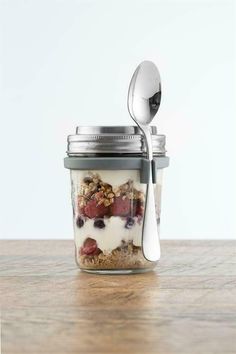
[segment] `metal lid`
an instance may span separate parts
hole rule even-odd
[[[141,154],[145,153],[145,146],[141,130],[136,126],[78,126],[76,129],[76,135],[68,135],[68,147],[67,154],[70,156],[78,156],[90,154]],[[153,144],[153,153],[156,155],[165,155],[165,135],[158,135],[156,126],[150,126]]]

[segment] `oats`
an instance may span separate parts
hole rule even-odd
[[[116,248],[111,251],[105,250],[97,255],[92,256],[78,255],[77,261],[81,268],[94,269],[122,269],[149,268],[156,264],[154,262],[150,262],[144,259],[142,252],[141,247],[135,246],[132,241],[129,242],[124,242],[124,246]]]
[[[98,200],[104,197],[104,195],[103,191],[100,191],[95,194],[95,199]]]
[[[139,200],[143,201],[145,200],[144,193],[143,192],[138,192],[137,195],[137,199],[141,199]]]
[[[107,199],[105,199],[104,204],[106,207],[110,205],[110,201]]]
[[[87,187],[84,188],[84,193],[82,194],[86,194],[91,190]]]
[[[105,202],[105,198],[102,198],[98,201],[97,205],[100,205],[104,203]]]

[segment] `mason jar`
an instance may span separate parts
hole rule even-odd
[[[148,261],[144,256],[142,249],[142,231],[145,214],[145,207],[146,187],[149,180],[149,162],[146,158],[145,144],[143,136],[138,126],[101,126],[85,127],[79,126],[76,130],[76,134],[68,136],[68,143],[67,156],[64,160],[64,166],[70,170],[71,180],[71,191],[76,262],[82,271],[97,273],[136,273],[151,270],[156,266],[157,262]],[[159,231],[160,218],[162,178],[163,169],[169,165],[169,159],[166,155],[165,144],[165,136],[157,134],[156,126],[151,128],[154,157],[154,167],[153,171],[156,214],[156,220]]]

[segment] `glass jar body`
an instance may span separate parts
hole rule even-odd
[[[151,262],[145,259],[142,252],[142,235],[143,219],[145,215],[145,206],[146,184],[140,182],[140,170],[136,170],[132,169],[128,170],[107,170],[91,169],[87,170],[71,169],[72,200],[73,212],[73,220],[75,243],[75,253],[76,261],[81,270],[98,273],[131,273],[144,272],[152,269],[156,266],[157,262]],[[156,205],[156,218],[159,227],[160,219],[161,189],[162,183],[162,169],[158,169],[154,186]]]

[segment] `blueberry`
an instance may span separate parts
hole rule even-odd
[[[125,225],[125,228],[129,229],[133,227],[131,226],[133,226],[135,222],[134,218],[130,217],[128,217]]]
[[[77,227],[81,228],[84,224],[84,220],[79,216],[76,221],[76,223]]]
[[[104,219],[98,219],[94,221],[94,227],[102,229],[105,228],[105,224],[103,220]]]

